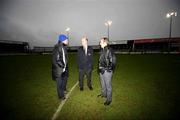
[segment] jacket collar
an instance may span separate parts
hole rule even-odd
[[[64,43],[60,42],[58,42],[58,45],[63,46],[63,47],[66,46]]]
[[[105,49],[105,51],[110,47],[108,45],[103,48],[100,48],[104,51]]]
[[[84,50],[83,46],[81,46],[81,50],[82,48]],[[87,51],[89,47],[90,46],[87,46]]]

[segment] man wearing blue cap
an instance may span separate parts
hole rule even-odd
[[[58,42],[54,47],[52,55],[52,79],[56,81],[57,83],[57,87],[58,97],[63,100],[65,99],[64,91],[66,90],[66,86],[68,77],[68,69],[67,54],[67,50],[66,46],[68,45],[68,37],[62,34],[58,36],[60,37],[59,38]]]

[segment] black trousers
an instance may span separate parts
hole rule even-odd
[[[83,88],[84,81],[84,77],[86,74],[87,80],[87,85],[88,87],[92,87],[92,80],[91,79],[92,69],[79,69],[79,84],[80,88]]]
[[[56,77],[57,86],[57,90],[58,96],[59,98],[63,98],[64,96],[64,91],[65,81],[63,77],[58,77],[57,79]]]
[[[69,72],[67,67],[65,71],[62,75],[62,76],[64,80],[64,88],[63,86],[64,90],[65,91],[68,89],[66,88],[69,75]]]
[[[57,90],[58,96],[59,98],[63,98],[64,96],[64,92],[66,89],[68,77],[68,71],[64,71],[66,72],[62,73],[61,77],[56,78],[57,84]]]

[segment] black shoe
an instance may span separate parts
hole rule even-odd
[[[97,97],[99,97],[104,98],[102,97],[107,98],[101,94],[97,95]]]
[[[97,95],[97,97],[102,97],[102,94],[98,94],[100,95]]]
[[[106,101],[104,104],[105,106],[110,105],[111,101]]]
[[[64,97],[59,98],[62,100],[63,100],[67,99]]]
[[[80,88],[80,91],[83,91],[83,88]]]
[[[91,90],[93,90],[93,88],[91,87],[88,88]]]

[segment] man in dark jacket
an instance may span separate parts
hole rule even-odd
[[[101,49],[99,61],[98,67],[98,71],[100,75],[101,90],[101,94],[97,96],[100,97],[98,96],[105,97],[106,99],[106,103],[105,101],[104,105],[109,105],[111,103],[112,99],[112,84],[111,86],[112,77],[116,62],[116,58],[114,54],[108,44],[109,39],[105,37],[100,40],[100,45]]]
[[[82,45],[83,46],[79,47],[77,55],[77,59],[79,72],[79,82],[80,90],[83,91],[83,81],[85,74],[87,78],[87,85],[91,91],[92,90],[93,90],[92,86],[92,82],[91,77],[93,66],[93,48],[89,46],[88,45],[88,39],[85,37],[83,37],[81,41]]]
[[[68,77],[68,67],[67,56],[67,52],[66,45],[68,45],[68,37],[64,36],[66,35],[61,34],[60,36],[59,34],[59,40],[57,44],[55,46],[53,50],[52,57],[52,79],[56,81],[57,83],[57,87],[58,97],[63,100],[65,99],[64,91],[66,90],[66,86]]]

